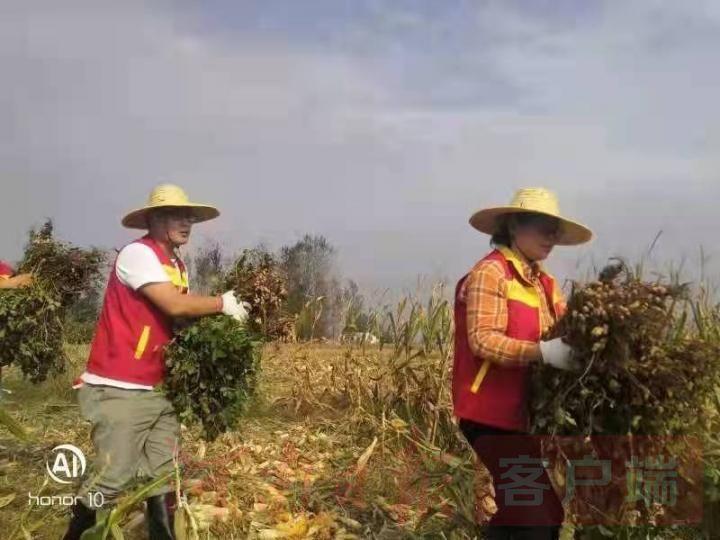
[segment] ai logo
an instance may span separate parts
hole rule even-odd
[[[70,484],[76,479],[82,477],[85,472],[86,466],[86,460],[82,451],[74,445],[66,444],[55,446],[46,462],[46,468],[48,473],[53,480],[62,484]]]

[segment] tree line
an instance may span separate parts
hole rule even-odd
[[[338,338],[345,332],[368,332],[369,317],[364,298],[356,281],[341,277],[337,264],[337,250],[325,236],[307,234],[293,244],[282,246],[278,251],[271,251],[265,244],[243,250],[238,258],[228,257],[221,245],[215,242],[199,249],[188,261],[191,279],[191,289],[203,294],[217,291],[219,282],[234,264],[236,272],[245,272],[249,276],[257,275],[260,266],[267,275],[275,275],[282,283],[282,293],[276,286],[276,292],[282,299],[271,312],[263,313],[266,326],[275,324],[271,319],[280,320],[276,329],[266,327],[264,333],[273,337],[281,337],[282,328],[291,323],[297,339],[326,338]],[[253,299],[246,296],[268,288],[257,284],[253,287],[249,286],[247,291],[238,291],[243,298],[253,304]]]
[[[263,335],[276,339],[288,337],[300,340],[319,338],[337,339],[345,332],[370,332],[370,311],[357,283],[340,275],[337,263],[337,250],[325,236],[307,234],[296,242],[274,251],[263,244],[231,254],[217,242],[207,243],[190,254],[186,261],[191,279],[190,290],[201,295],[222,292],[227,283],[240,284],[237,293],[251,304],[251,321]],[[88,342],[91,338],[102,301],[103,291],[100,287],[83,295],[82,299],[71,308],[66,325],[69,340],[75,342]]]

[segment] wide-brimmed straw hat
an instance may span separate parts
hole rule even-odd
[[[219,211],[213,206],[191,202],[183,189],[173,184],[162,184],[155,187],[152,191],[148,199],[147,205],[142,208],[132,211],[125,216],[122,220],[122,225],[128,228],[137,229],[148,229],[148,213],[159,208],[191,208],[195,223],[213,219],[219,216]]]
[[[545,215],[558,219],[560,223],[560,229],[556,245],[578,245],[589,241],[592,237],[592,231],[585,226],[561,215],[557,198],[555,194],[546,188],[525,188],[517,191],[509,205],[488,208],[480,210],[474,213],[469,221],[474,228],[484,233],[491,235],[497,232],[498,218],[511,214],[524,213],[531,213]]]

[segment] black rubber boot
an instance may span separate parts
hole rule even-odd
[[[63,540],[80,540],[82,533],[95,525],[96,521],[96,511],[88,508],[78,500],[72,508],[72,517],[68,529],[63,538]]]
[[[146,502],[147,506],[147,517],[148,531],[150,540],[174,540],[174,516],[177,504],[175,492],[149,497]]]

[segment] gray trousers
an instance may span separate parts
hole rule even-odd
[[[81,487],[79,494],[86,498],[87,507],[93,505],[87,494],[102,492],[106,504],[113,504],[123,490],[139,478],[150,481],[174,469],[173,458],[178,450],[180,430],[178,420],[170,403],[162,393],[144,390],[129,390],[105,386],[84,384],[77,392],[81,415],[93,425],[91,435],[95,451],[95,467]],[[156,495],[173,491],[173,485],[171,481],[149,494]]]

